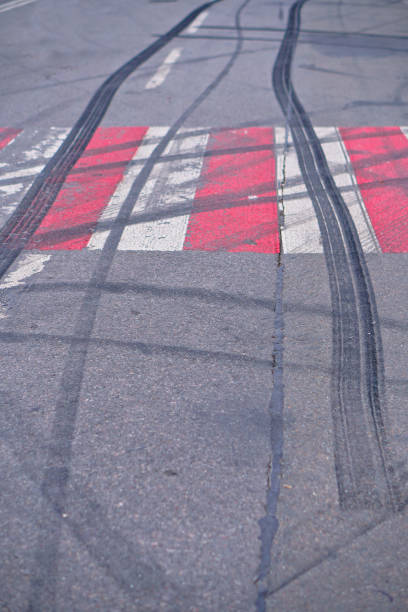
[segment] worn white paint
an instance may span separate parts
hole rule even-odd
[[[195,34],[201,26],[207,17],[209,13],[208,11],[203,11],[190,25],[187,29],[186,32],[188,34]]]
[[[298,162],[297,155],[289,132],[286,132],[285,128],[276,128],[275,133],[278,194],[278,199],[281,215],[281,232],[283,253],[322,253],[323,251],[319,227],[313,205],[305,186]]]
[[[407,139],[408,137],[408,127],[404,126],[401,126],[400,128],[402,132],[406,137]],[[408,3],[408,0],[407,1]]]
[[[0,207],[0,223],[4,223],[6,219],[15,209],[36,177],[42,170],[47,162],[56,152],[67,135],[69,130],[61,128],[52,128],[48,130],[35,130],[27,129],[18,135],[14,141],[1,151],[1,159],[6,159],[6,162],[1,161],[0,170],[0,193],[2,197]]]
[[[191,134],[188,130],[181,133],[169,144],[160,161],[156,164],[133,210],[133,221],[137,220],[137,215],[143,213],[152,214],[153,220],[139,223],[131,222],[125,229],[118,248],[122,250],[137,250],[178,251],[183,249],[187,227],[201,170],[209,133],[198,130],[199,134]],[[166,156],[172,157],[166,162]]]
[[[7,4],[0,5],[0,13],[4,12],[21,7],[28,4],[35,2],[35,0],[13,0],[10,2],[5,3]]]
[[[11,271],[9,271],[0,284],[0,289],[7,289],[24,284],[30,277],[42,271],[46,262],[50,260],[52,254],[40,253],[32,253],[28,252],[18,258]]]
[[[168,127],[150,127],[127,168],[122,179],[119,183],[107,206],[100,217],[98,224],[88,244],[88,248],[93,249],[102,249],[109,234],[109,224],[116,219],[122,205],[127,198],[135,181],[146,163],[149,159],[160,141],[168,131]],[[147,184],[152,181],[152,174]]]
[[[158,87],[163,84],[168,75],[170,71],[172,66],[176,63],[179,58],[183,49],[177,48],[171,51],[167,56],[163,62],[159,67],[156,72],[146,84],[145,89],[153,89]]]
[[[43,138],[29,148],[24,153],[24,159],[27,161],[34,161],[40,158],[48,159],[56,152],[68,134],[70,130],[66,128],[51,127]]]
[[[381,250],[364,203],[359,189],[349,156],[340,135],[339,130],[335,127],[320,127],[315,129],[317,135],[320,141],[332,175],[345,203],[346,203],[352,217],[359,236],[362,247],[365,252],[381,252]]]

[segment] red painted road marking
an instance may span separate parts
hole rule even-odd
[[[0,128],[0,150],[8,145],[21,131],[21,130],[10,128]]]
[[[205,160],[200,180],[201,186],[197,189],[183,250],[198,250],[242,252],[275,253],[279,252],[279,237],[275,177],[275,163],[273,151],[273,128],[257,127],[244,129],[218,131],[211,134],[207,150],[210,154]]]
[[[26,248],[46,250],[51,249],[60,249],[74,250],[86,247],[95,226],[103,209],[108,203],[118,183],[122,180],[125,168],[134,155],[147,131],[146,127],[113,127],[109,128],[98,128],[82,156],[68,176],[56,200]]]
[[[364,128],[340,128],[340,132],[348,152],[362,197],[381,248],[383,252],[408,252],[408,140],[398,127],[366,127]]]

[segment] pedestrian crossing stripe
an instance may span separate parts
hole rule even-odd
[[[181,129],[171,141],[162,155],[152,164],[152,155],[169,127],[102,127],[97,129],[83,154],[68,175],[54,203],[25,248],[32,250],[55,250],[102,249],[124,201],[132,197],[132,188],[137,180],[146,178],[134,201],[132,213],[123,230],[118,249],[125,251],[181,251],[185,250],[274,253],[322,253],[323,249],[315,211],[303,180],[290,134],[284,127],[241,127],[237,129]],[[322,127],[315,128],[334,180],[352,217],[365,252],[408,252],[408,127]],[[4,223],[16,208],[35,178],[58,149],[69,131],[63,128],[40,130],[2,128],[0,132],[0,224]]]

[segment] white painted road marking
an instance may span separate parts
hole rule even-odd
[[[337,186],[350,212],[359,235],[363,250],[366,252],[381,252],[379,244],[363,201],[349,157],[338,130],[336,127],[320,127],[315,130],[320,141],[332,175]]]
[[[123,179],[119,183],[108,205],[104,210],[99,220],[100,225],[102,229],[97,226],[88,244],[88,248],[97,250],[103,248],[109,233],[109,229],[103,229],[104,226],[107,222],[115,220],[123,203],[128,196],[135,181],[145,164],[149,159],[160,141],[168,131],[168,127],[150,127],[147,132],[141,144],[138,148],[131,162],[125,172]],[[153,176],[154,168],[140,196],[139,200],[143,197],[142,195],[150,181],[154,180]]]
[[[133,210],[133,216],[145,212],[159,216],[157,220],[131,224],[126,227],[118,247],[119,250],[134,250],[179,251],[183,248],[188,222],[200,174],[208,138],[208,133],[192,135],[186,131],[178,134],[174,140],[169,144],[160,162],[156,164]],[[170,161],[165,160],[166,155],[176,156],[174,160]],[[173,208],[175,216],[170,216]]]
[[[24,6],[31,3],[35,2],[35,0],[13,0],[11,1],[0,5],[0,12],[4,12],[7,11]]]
[[[182,48],[176,48],[170,52],[156,72],[148,82],[145,87],[145,89],[153,89],[159,87],[164,82],[168,75],[172,66],[179,58],[181,54]]]
[[[404,126],[401,126],[400,128],[402,132],[406,137],[408,140],[408,127]],[[407,1],[408,3],[408,0]]]
[[[186,232],[190,221],[197,232],[196,218],[190,219],[197,188],[201,202],[199,206],[206,205],[206,196],[200,195],[204,184],[222,184],[224,173],[228,174],[234,167],[234,157],[208,176],[201,173],[210,131],[206,129],[184,130],[173,138],[160,158],[153,163],[152,156],[158,144],[168,131],[168,127],[141,128],[144,138],[130,162],[131,151],[127,157],[126,170],[116,177],[107,196],[95,215],[96,228],[90,238],[74,248],[102,249],[123,204],[131,193],[133,184],[146,164],[152,164],[150,174],[137,199],[133,198],[129,205],[133,207],[132,216],[123,231],[118,249],[133,251],[178,251],[191,248],[200,249],[201,242],[191,247],[191,226],[186,244]],[[377,198],[379,205],[374,209],[363,177],[359,173],[359,165],[354,158],[344,131],[335,127],[315,128],[330,169],[331,174],[352,216],[364,252],[380,252],[385,249],[380,239],[384,232],[397,231],[386,244],[386,252],[408,252],[408,238],[404,237],[404,229],[382,214],[381,193]],[[285,128],[275,128],[275,146],[278,194],[278,203],[281,209],[280,225],[283,253],[323,253],[322,240],[314,208],[303,179],[293,144],[289,134],[287,144]],[[12,141],[5,137],[0,154],[0,227],[7,221],[36,177],[64,140],[69,130],[58,128],[45,130],[24,129]],[[377,168],[374,178],[381,182],[383,176],[390,178],[397,169],[392,159],[384,161],[378,170],[375,154],[378,134],[372,142],[367,141],[367,147],[373,148],[373,169]],[[69,212],[72,207],[72,226],[76,225],[76,200],[65,207],[67,215],[54,211],[56,227],[61,221],[61,232],[70,225]],[[404,151],[405,138],[397,129],[383,128],[382,138],[398,139],[398,146]],[[247,176],[250,189],[246,197],[255,202],[259,196],[253,188],[257,181],[255,172],[253,186],[251,175]],[[408,205],[404,194],[396,194],[395,199],[404,215]],[[215,207],[228,209],[228,200],[219,199]],[[104,152],[97,150],[95,160],[103,165]],[[402,127],[402,133],[408,136],[408,128]],[[366,141],[359,144],[365,152]],[[373,128],[361,128],[363,134]],[[53,245],[46,248],[67,248]],[[231,199],[235,195],[230,187]],[[371,203],[371,208],[367,208],[367,201]],[[283,181],[283,195],[280,186]],[[384,188],[390,194],[387,184]]]
[[[313,204],[309,196],[301,174],[296,153],[289,135],[286,157],[284,156],[285,142],[285,128],[276,128],[275,132],[276,136],[278,184],[284,179],[283,198],[283,210],[282,245],[284,253],[322,253],[323,249],[319,227]],[[351,214],[360,238],[364,252],[381,252],[376,236],[361,196],[349,157],[336,127],[316,127],[315,131],[319,139],[335,182]]]
[[[6,147],[0,151],[0,194],[1,198],[0,215],[0,225],[4,224],[8,217],[15,209],[28,189],[47,162],[56,152],[68,134],[69,130],[60,128],[52,128],[48,130],[37,130],[27,129],[22,132]]]
[[[204,21],[208,15],[208,11],[203,11],[191,24],[187,29],[186,32],[188,34],[195,34]]]
[[[27,253],[18,259],[15,264],[16,267],[5,276],[0,285],[0,289],[8,289],[25,283],[28,278],[40,272],[44,267],[45,263],[51,259],[51,254],[43,253]]]
[[[308,194],[299,165],[297,155],[290,134],[288,134],[288,142],[285,146],[286,132],[285,128],[275,128],[275,134],[277,165],[277,178],[279,189],[279,204],[282,195],[281,184],[283,180],[283,208],[281,212],[283,219],[283,224],[281,228],[282,248],[284,253],[323,253],[319,227],[313,204]]]

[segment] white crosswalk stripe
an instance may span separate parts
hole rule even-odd
[[[88,244],[88,248],[93,249],[102,249],[109,234],[109,229],[104,229],[116,218],[123,203],[129,195],[133,185],[145,164],[149,159],[157,145],[169,129],[166,127],[149,127],[147,133],[127,169],[122,180],[118,185],[109,203],[104,210],[99,220],[99,223]],[[155,181],[153,174],[155,170],[155,168],[138,199],[139,204],[143,201],[145,189],[150,189],[151,181]]]
[[[132,213],[122,234],[118,247],[122,251],[182,251],[185,246],[187,228],[195,226],[189,224],[197,188],[204,182],[222,180],[218,175],[205,178],[201,173],[210,134],[208,128],[182,129],[151,168],[148,178],[133,205]],[[288,254],[307,253],[323,253],[323,246],[314,207],[305,185],[290,134],[282,126],[274,129],[278,203],[280,210],[279,220],[283,252]],[[46,130],[24,130],[0,151],[0,225],[4,224],[16,208],[31,184],[60,146],[70,130],[63,128],[53,128]],[[335,182],[351,214],[364,251],[368,253],[380,253],[381,249],[360,190],[349,154],[337,127],[316,127],[316,131]],[[87,244],[76,248],[102,249],[109,234],[112,223],[117,217],[122,205],[131,195],[133,186],[142,169],[151,161],[154,150],[168,131],[169,127],[150,127],[125,170],[106,206],[102,211]],[[401,131],[408,139],[408,127],[402,127]],[[229,207],[224,193],[222,206]],[[228,176],[228,165],[220,170]],[[69,206],[62,214],[69,215]],[[231,202],[237,196],[231,193]],[[71,207],[75,209],[74,199]],[[210,209],[205,214],[210,216]]]
[[[138,223],[131,223],[126,227],[118,248],[122,250],[144,250],[175,251],[182,250],[188,222],[201,169],[204,152],[208,138],[208,134],[191,135],[186,131],[182,131],[168,146],[160,163],[156,164],[133,210],[134,217],[142,212],[151,213],[153,218],[156,214],[159,219]],[[166,161],[166,156],[170,156],[173,161]]]
[[[275,131],[277,175],[279,194],[283,196],[283,205],[280,197],[281,215],[281,234],[283,253],[322,253],[323,249],[317,220],[312,202],[307,192],[299,166],[295,149],[290,134],[283,128],[277,127]]]

